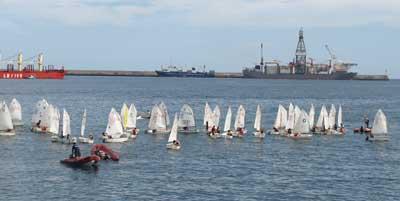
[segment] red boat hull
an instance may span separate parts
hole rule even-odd
[[[77,166],[90,165],[95,162],[97,162],[101,159],[98,156],[95,155],[84,157],[70,158],[59,161],[62,163],[68,165]]]
[[[116,161],[120,160],[119,159],[119,154],[116,152],[115,152],[105,145],[101,144],[95,144],[97,145],[93,145],[93,147],[91,149],[91,154],[94,155],[95,155],[97,151],[102,151],[108,155],[109,157],[110,155],[111,160]]]
[[[26,70],[22,71],[10,71],[0,70],[0,79],[64,79],[64,76],[66,71],[64,70],[56,70],[38,71],[30,71]]]

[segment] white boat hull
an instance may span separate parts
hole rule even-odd
[[[254,136],[258,138],[265,138],[265,133],[257,132],[253,132]]]
[[[83,137],[79,137],[79,139],[78,137],[79,143],[86,144],[93,144],[94,143],[94,139],[87,138]]]
[[[221,137],[222,136],[218,133],[213,133],[215,134],[210,133],[207,135],[211,138],[216,139]]]
[[[166,146],[167,149],[176,150],[180,150],[181,146],[180,145],[176,145],[172,143],[168,143]]]
[[[102,140],[106,143],[122,143],[128,141],[129,138],[128,137],[124,137],[122,138],[106,138]]]
[[[227,139],[233,139],[233,136],[231,132],[231,135],[227,135],[229,134],[226,132],[225,132],[221,134],[221,136]]]
[[[15,131],[13,130],[11,131],[0,131],[0,136],[12,136],[16,135]]]
[[[298,133],[300,134],[294,133],[296,134],[290,134],[287,136],[293,139],[310,139],[312,138],[312,134],[304,134]]]
[[[51,142],[56,143],[69,144],[73,144],[75,141],[75,143],[77,142],[76,137],[68,138],[70,139],[64,138],[62,138],[58,136],[53,135],[55,136],[51,136]]]
[[[169,134],[170,130],[168,129],[166,130],[156,130],[156,132],[153,132],[153,130],[146,130],[146,133],[151,134]]]

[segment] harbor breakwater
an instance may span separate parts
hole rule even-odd
[[[67,76],[118,76],[139,77],[158,77],[157,73],[154,71],[133,71],[111,70],[67,70],[66,73]],[[242,73],[240,72],[215,72],[215,77],[218,78],[244,78]],[[354,80],[389,80],[389,77],[386,75],[357,75]]]

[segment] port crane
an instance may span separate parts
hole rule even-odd
[[[358,64],[353,63],[349,63],[338,60],[337,56],[331,50],[327,44],[326,43],[325,47],[328,52],[330,56],[331,57],[329,61],[330,61],[330,70],[336,72],[345,72],[349,71],[352,66],[356,66]]]

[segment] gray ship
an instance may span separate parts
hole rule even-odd
[[[309,62],[307,60],[306,50],[303,32],[302,28],[299,32],[299,39],[296,50],[295,59],[287,65],[281,65],[279,61],[270,61],[264,62],[263,55],[263,46],[261,43],[261,60],[260,64],[258,64],[251,68],[245,68],[243,71],[243,77],[246,78],[269,79],[277,79],[316,80],[351,80],[356,78],[357,73],[353,72],[349,72],[352,67],[358,65],[354,63],[347,63],[339,61],[336,57],[331,51],[327,45],[325,46],[329,53],[331,57],[328,64],[314,64],[313,58],[308,58]]]

